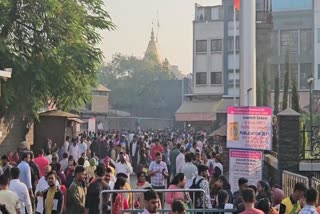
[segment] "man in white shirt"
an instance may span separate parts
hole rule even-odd
[[[75,139],[74,138],[72,144],[70,144],[69,149],[69,155],[71,155],[76,162],[77,162],[81,155],[80,151],[79,146],[77,143],[77,140]]]
[[[65,141],[62,147],[62,153],[67,153],[69,149],[70,139],[70,138],[71,137],[67,136]]]
[[[52,167],[49,165],[45,167],[45,175],[40,178],[36,187],[35,194],[37,198],[38,203],[37,204],[36,208],[36,212],[41,213],[43,212],[44,207],[42,193],[49,188],[48,181],[47,183],[46,177],[48,173],[52,170]],[[60,186],[59,182],[56,179],[56,186]]]
[[[130,162],[127,161],[125,157],[125,153],[121,151],[119,154],[119,160],[120,161],[116,162],[111,159],[110,158],[111,163],[115,166],[116,174],[120,173],[124,173],[125,174],[130,178],[130,174],[133,173],[133,169],[130,163]],[[129,178],[128,181],[130,184]]]
[[[61,170],[65,171],[64,170],[68,167],[68,153],[64,152],[66,153],[63,153],[62,161],[61,159],[60,162],[59,162],[61,166]]]
[[[31,169],[29,165],[30,159],[30,154],[26,153],[23,153],[22,156],[22,160],[18,166],[18,167],[20,171],[19,177],[20,181],[26,185],[28,189],[31,200],[34,200],[34,195],[32,189],[31,171]]]
[[[81,157],[83,153],[86,155],[87,149],[87,145],[84,141],[84,139],[81,139],[81,141],[79,145],[79,153]]]
[[[187,189],[188,188],[192,185],[193,178],[198,175],[198,169],[192,162],[192,155],[193,154],[189,153],[185,155],[185,159],[186,163],[185,164],[182,168],[181,172],[185,175],[187,180],[186,185]]]
[[[185,147],[183,146],[180,147],[180,152],[176,159],[176,172],[179,173],[180,173],[182,169],[185,164]]]
[[[203,146],[203,142],[202,141],[203,137],[198,137],[197,146],[200,150],[200,152],[202,152]]]
[[[13,191],[14,192],[18,195],[20,206],[20,212],[21,214],[25,214],[25,210],[27,210],[27,213],[30,214],[32,213],[32,206],[27,186],[19,180],[19,176],[20,172],[19,168],[15,167],[14,166],[11,170],[11,176],[12,180],[10,181],[9,190]]]
[[[10,214],[20,214],[20,206],[19,199],[16,193],[10,190],[9,189],[9,179],[7,176],[1,175],[0,178],[0,206],[5,208]]]

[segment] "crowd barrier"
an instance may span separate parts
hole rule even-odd
[[[143,193],[149,191],[151,191],[147,189],[134,189],[130,190],[104,190],[100,192],[99,199],[99,214],[103,214],[103,202],[104,200],[103,195],[106,194],[110,194],[109,197],[111,198],[112,193],[127,193],[131,194],[138,193]],[[195,193],[198,192],[204,193],[202,194],[203,200],[203,205],[201,206],[205,207],[205,201],[204,199],[205,195],[205,191],[202,189],[155,189],[153,190],[160,193],[171,192],[192,192],[193,196],[193,198],[195,198]],[[197,209],[195,209],[195,203],[193,200],[192,204],[192,208],[187,211],[193,213],[204,213],[229,212],[231,213],[235,211],[233,210],[210,209],[203,208]],[[121,211],[124,213],[138,213],[144,211],[140,209],[134,209],[133,205],[134,203],[131,204],[131,209]],[[159,213],[167,213],[172,210],[165,209],[161,209],[163,210],[159,210]],[[162,201],[164,201],[164,194],[162,194]],[[112,208],[110,213],[112,214]]]
[[[295,184],[299,182],[304,183],[307,188],[309,188],[309,181],[308,177],[293,173],[284,170],[282,174],[282,189],[286,197],[290,196],[293,192]]]

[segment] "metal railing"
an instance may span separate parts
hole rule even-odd
[[[195,194],[196,192],[200,192],[202,193],[203,201],[202,199],[203,204],[202,207],[204,208],[194,209],[195,205],[195,201],[192,201],[193,209],[189,209],[194,211],[195,212],[201,212],[205,213],[209,211],[209,209],[206,209],[206,201],[205,199],[206,195],[204,190],[202,189],[152,189],[156,192],[162,193],[167,192],[192,192],[193,194],[193,199],[195,199]],[[99,197],[99,214],[103,214],[103,200],[104,202],[103,194],[108,194],[109,192],[110,196],[113,193],[143,193],[151,190],[147,189],[133,189],[131,190],[104,190],[100,192]],[[124,210],[123,212],[137,212],[135,211],[140,209],[134,209],[133,204],[135,203],[131,203],[131,209]],[[172,210],[167,210],[163,209],[165,210],[160,210],[159,212],[163,211],[164,212],[170,211]],[[112,214],[112,201],[111,203],[111,214]],[[162,199],[164,199],[164,194],[162,194]],[[225,211],[229,211],[231,210],[227,210]]]
[[[225,209],[211,208],[209,209],[205,209],[205,213],[219,213],[230,214],[238,212],[236,208],[232,209]],[[168,213],[173,210],[169,209],[161,209],[156,211],[158,212],[156,213]],[[197,213],[199,212],[199,209],[188,209],[187,212],[192,214]],[[141,209],[136,209],[134,210],[130,210],[130,213],[141,213],[145,210]],[[121,213],[127,213],[128,211],[123,209]],[[202,208],[200,212],[204,212]]]
[[[286,197],[291,195],[293,192],[295,184],[298,182],[304,183],[307,188],[309,188],[309,181],[308,177],[297,174],[287,171],[284,170],[282,174],[282,189]]]
[[[311,186],[318,191],[319,194],[320,191],[320,179],[313,177],[311,179]],[[318,203],[317,203],[319,206],[320,202],[320,197],[318,197]]]

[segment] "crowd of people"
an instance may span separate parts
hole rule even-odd
[[[57,213],[81,213],[96,214],[103,208],[102,212],[118,214],[135,209],[142,213],[156,213],[162,209],[169,209],[171,214],[188,213],[191,208],[212,210],[216,208],[227,213],[262,214],[296,214],[317,213],[316,205],[318,193],[313,188],[308,189],[301,183],[297,183],[291,196],[285,197],[280,187],[276,185],[271,187],[267,181],[262,180],[254,185],[248,185],[248,178],[239,178],[237,191],[231,193],[231,186],[227,178],[224,174],[223,159],[223,152],[219,143],[209,138],[205,132],[192,132],[187,133],[175,131],[163,130],[159,131],[122,133],[118,131],[112,131],[97,133],[84,133],[76,137],[71,138],[67,136],[65,142],[60,147],[49,139],[44,147],[30,150],[24,149],[17,152],[11,152],[1,157],[0,180],[0,213],[38,213],[42,214]],[[102,195],[102,208],[99,204],[99,197],[102,190],[115,190]],[[132,183],[133,176],[137,176],[137,183]],[[133,188],[142,192],[130,192]],[[202,192],[192,190],[201,188]],[[37,154],[35,158],[33,151]]]

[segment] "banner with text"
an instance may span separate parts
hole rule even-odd
[[[249,182],[248,183],[256,186],[257,182],[262,179],[263,161],[263,152],[261,151],[239,150],[237,150],[231,149],[229,153],[229,181],[231,185],[231,191],[234,192],[239,189],[238,188],[238,179],[242,177],[247,178]]]
[[[251,149],[256,150],[272,150],[272,107],[237,107],[229,106],[227,113],[227,148]]]

